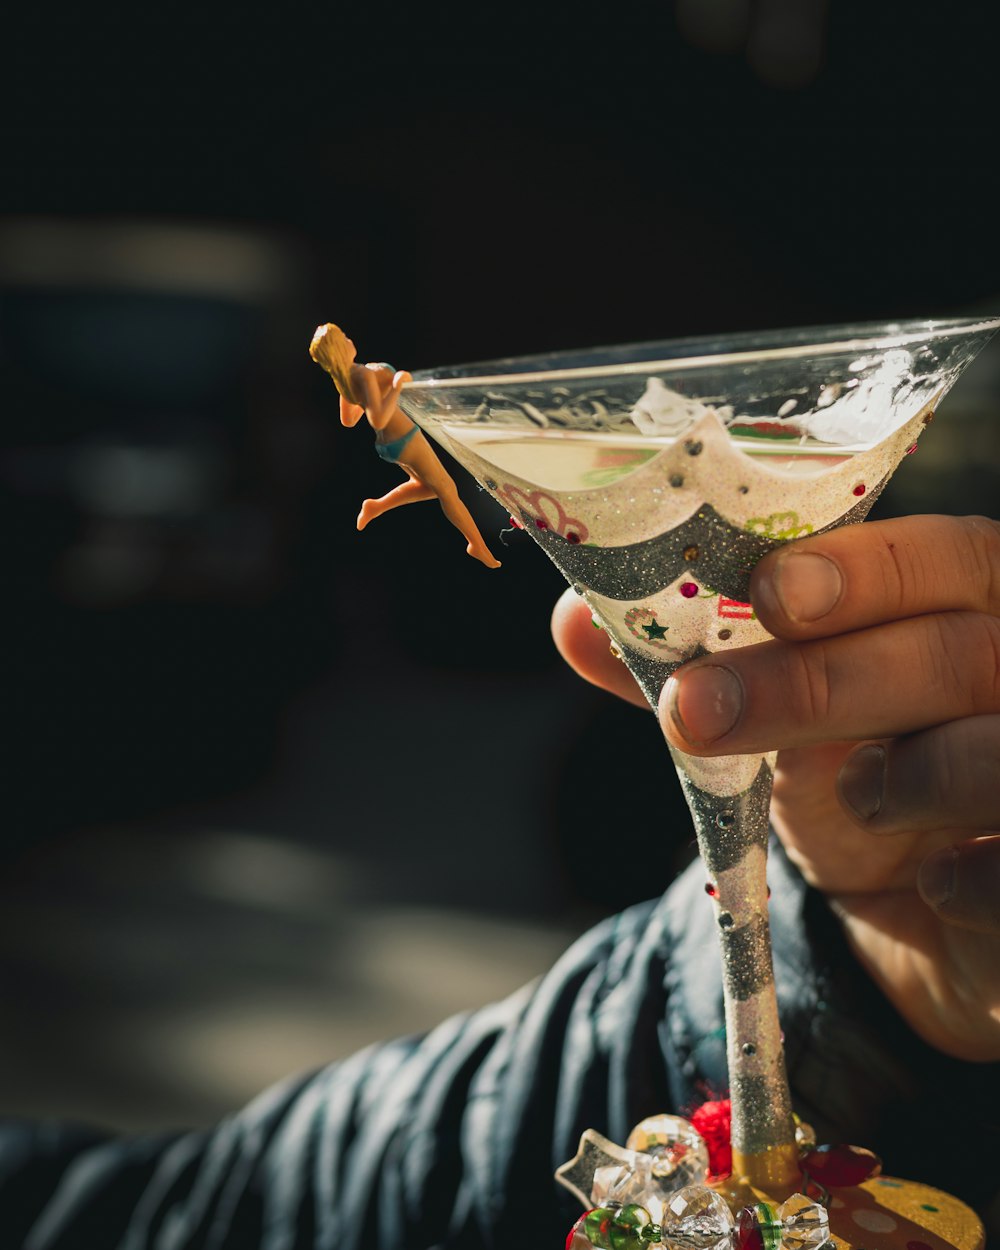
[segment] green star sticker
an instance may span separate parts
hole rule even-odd
[[[668,627],[661,626],[654,617],[652,622],[642,626],[643,631],[647,634],[648,639],[651,641],[663,639],[667,633]]]

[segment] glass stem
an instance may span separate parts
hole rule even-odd
[[[721,947],[729,1080],[732,1111],[733,1176],[775,1196],[795,1189],[800,1177],[791,1102],[778,1015],[771,950],[766,873],[769,806],[773,772],[766,757],[694,759],[674,751],[675,761],[694,820],[700,852],[707,870]]]

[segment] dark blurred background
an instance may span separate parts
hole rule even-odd
[[[510,536],[501,573],[487,574],[433,505],[383,519],[359,537],[353,523],[360,500],[395,481],[364,436],[339,429],[333,387],[305,354],[315,324],[339,320],[367,356],[409,367],[599,343],[784,325],[1000,311],[997,59],[986,6],[795,0],[681,0],[609,4],[288,7],[105,11],[56,5],[4,18],[0,195],[0,394],[8,633],[4,654],[5,798],[0,840],[0,1109],[80,1115],[128,1127],[208,1121],[284,1074],[515,989],[593,918],[658,892],[691,846],[652,718],[615,705],[562,670],[548,637],[548,613],[562,582],[523,536]],[[1000,367],[995,351],[973,368],[879,510],[996,511],[1000,465]],[[494,547],[506,519],[470,485],[465,494]]]

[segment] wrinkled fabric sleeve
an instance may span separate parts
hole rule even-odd
[[[723,1094],[726,1077],[720,962],[700,865],[695,863],[660,901],[638,906],[597,926],[574,944],[546,976],[500,1004],[453,1018],[423,1037],[383,1044],[269,1091],[211,1131],[124,1140],[83,1129],[18,1122],[0,1127],[0,1244],[35,1250],[467,1250],[559,1248],[580,1208],[552,1182],[553,1168],[573,1155],[582,1129],[592,1127],[621,1142],[638,1119],[659,1111],[688,1111],[707,1096]],[[823,899],[806,889],[779,849],[769,864],[776,978],[794,1104],[825,1141],[856,1141],[882,1152],[888,1171],[948,1188],[984,1210],[997,1188],[995,1171],[975,1167],[974,1158],[1000,1158],[999,1065],[966,1065],[931,1051],[913,1035],[855,963]],[[929,1149],[927,1123],[948,1151]]]
[[[537,1213],[519,1235],[519,1245],[546,1245],[574,1212],[573,1200],[553,1197],[553,1121],[560,1102],[563,1116],[578,1122],[600,1089],[591,1086],[601,1065],[573,1058],[567,1069],[569,1086],[587,1086],[582,1105],[569,1115],[561,1075],[569,1032],[574,1037],[592,1027],[593,1000],[600,997],[613,961],[629,968],[655,907],[649,903],[599,926],[574,945],[546,977],[499,1004],[449,1020],[426,1036],[374,1046],[350,1059],[272,1089],[211,1131],[126,1139],[72,1126],[8,1122],[0,1126],[0,1223],[6,1243],[30,1250],[247,1250],[280,1250],[484,1246],[494,1243],[509,1216],[507,1193],[521,1193]],[[588,1054],[601,1051],[600,1038],[593,1039]]]

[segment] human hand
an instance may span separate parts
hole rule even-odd
[[[836,530],[783,547],[762,559],[752,578],[752,604],[774,640],[693,661],[668,683],[660,703],[660,725],[669,741],[688,753],[708,756],[779,749],[771,820],[787,851],[809,882],[827,894],[860,961],[917,1033],[947,1053],[975,1061],[1000,1059],[1000,837],[989,832],[1000,828],[1000,524],[983,518],[911,517]],[[571,592],[560,601],[553,618],[554,636],[563,655],[584,677],[641,705],[644,700],[624,667],[609,654],[605,638],[591,628],[587,607]]]

